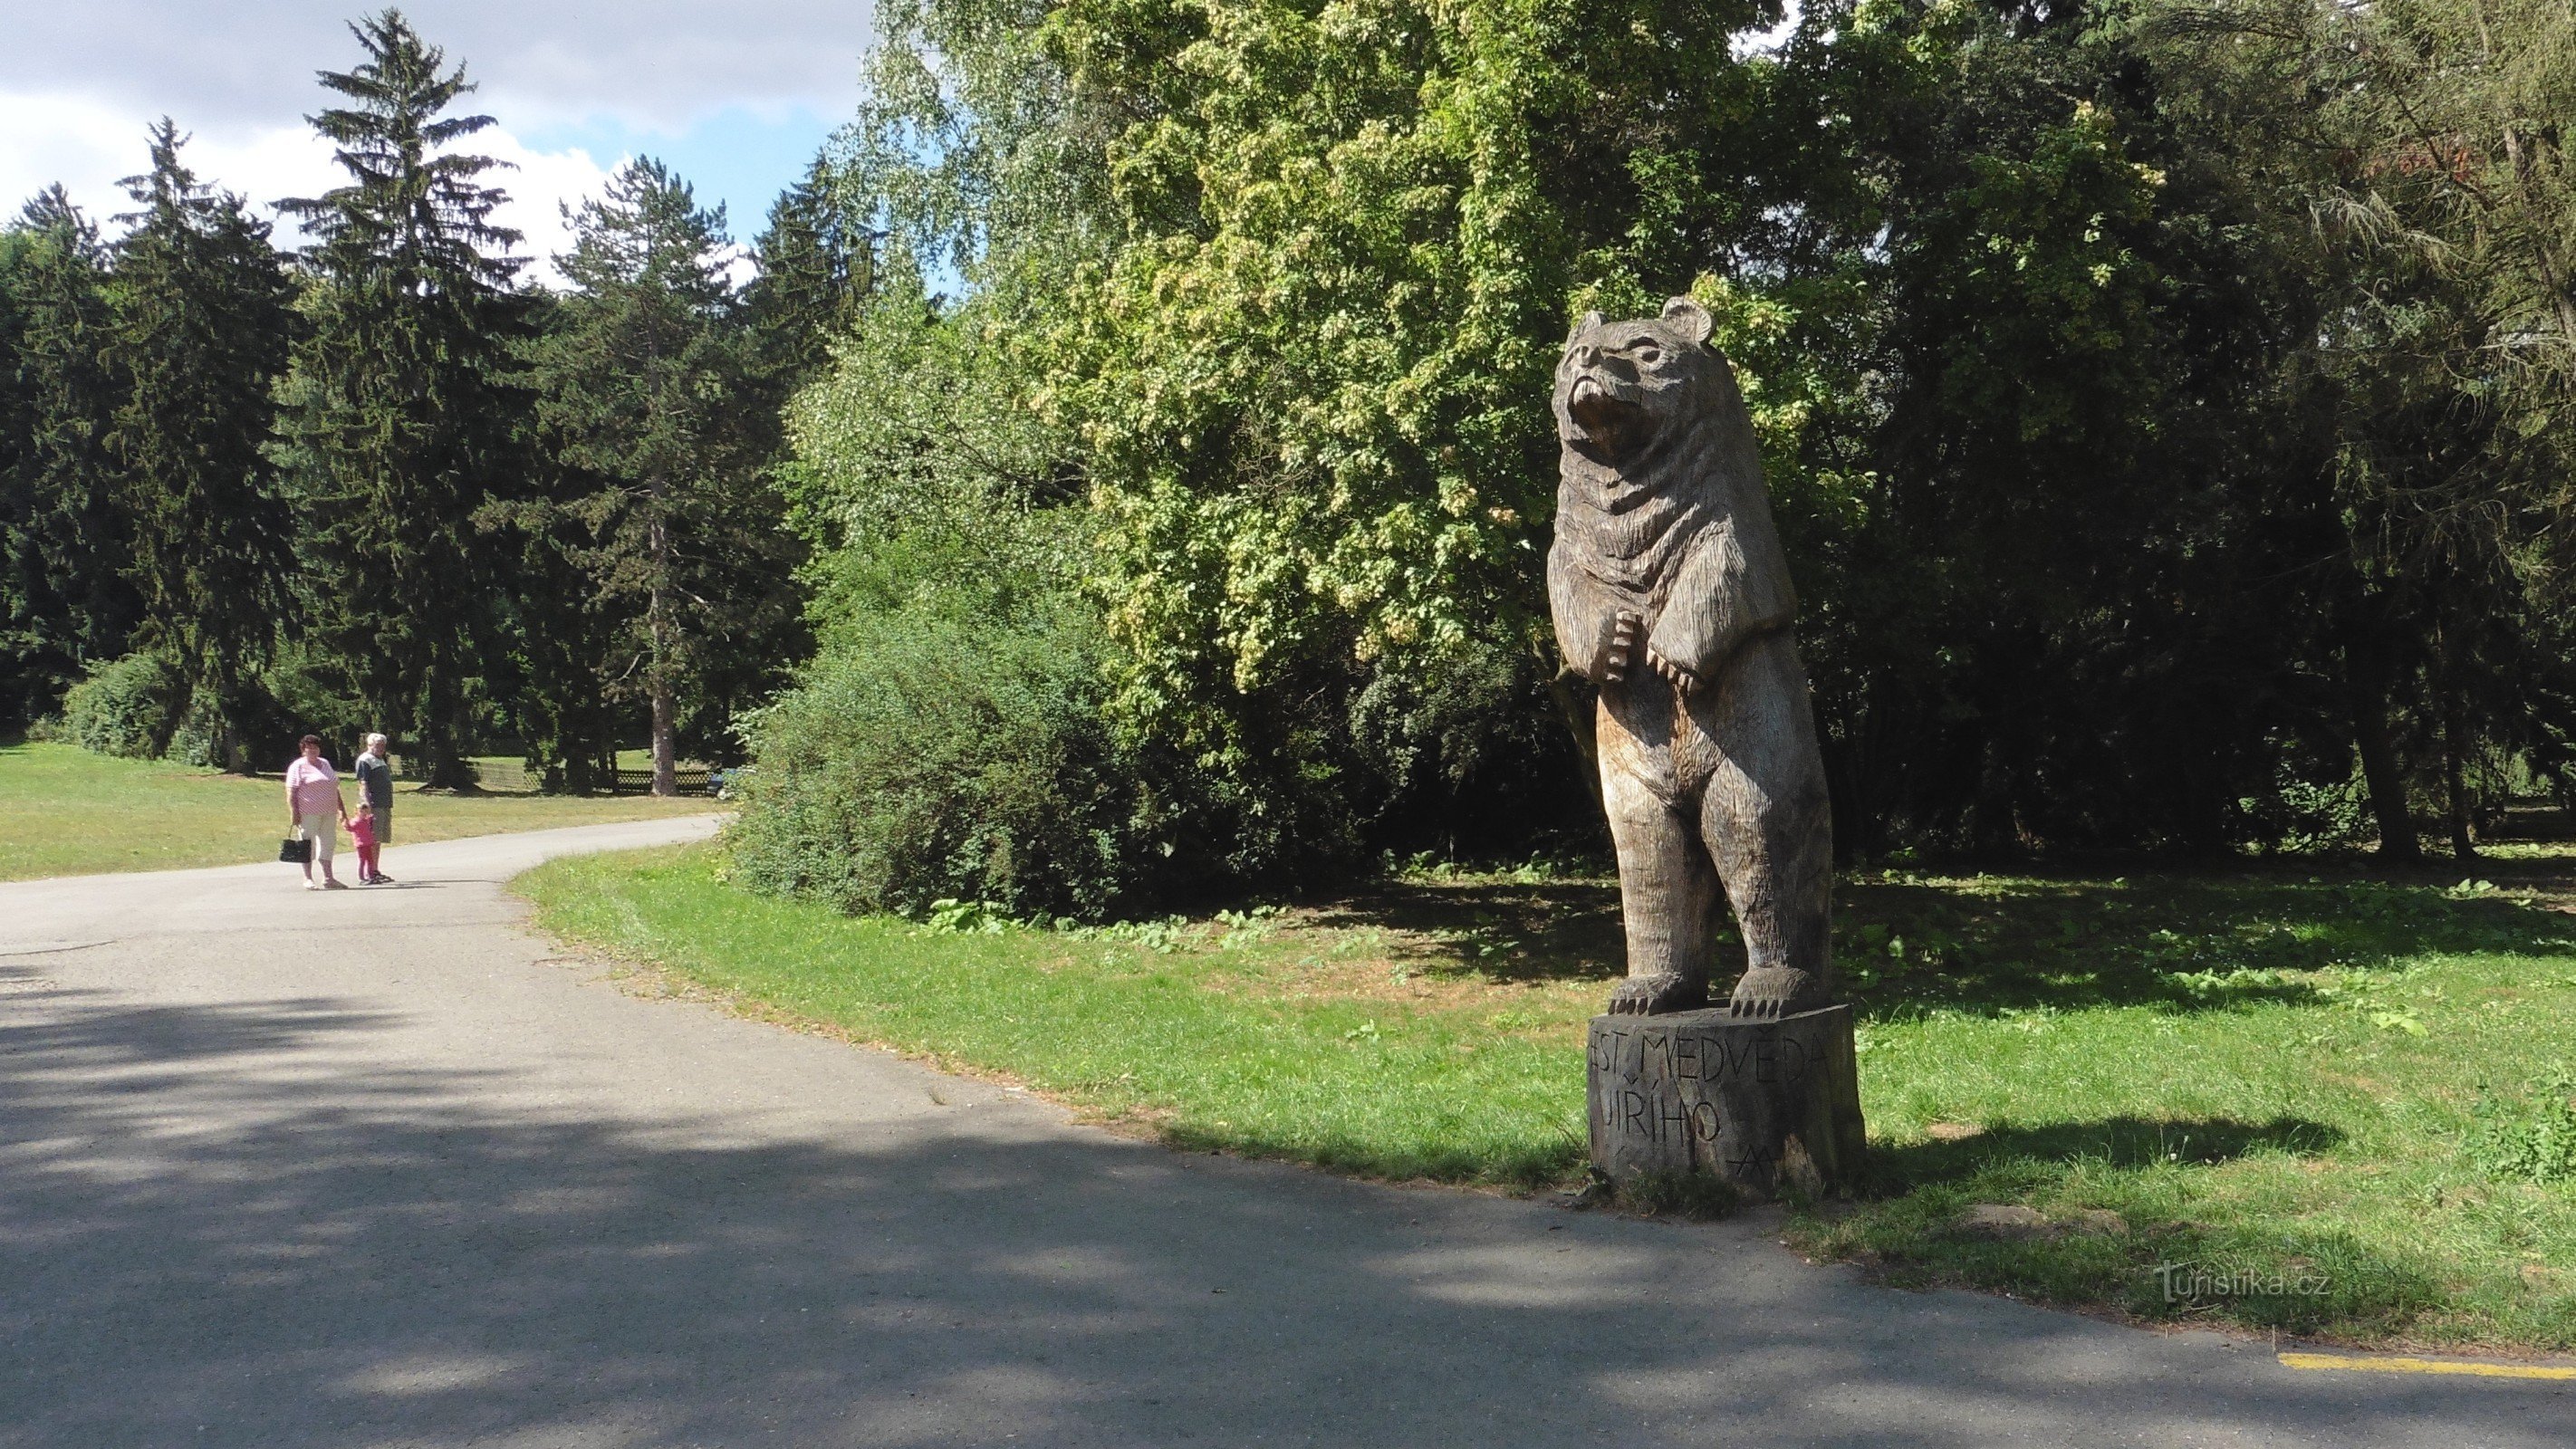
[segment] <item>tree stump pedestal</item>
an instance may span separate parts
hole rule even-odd
[[[1849,1005],[1837,1005],[1766,1021],[1747,1020],[1720,1008],[1651,1016],[1600,1014],[1590,1024],[1588,1059],[1590,1152],[1592,1164],[1623,1190],[1643,1176],[1713,1175],[1755,1200],[1775,1198],[1786,1188],[1814,1198],[1849,1191],[1861,1170],[1865,1136],[1858,1094],[1853,1025]]]

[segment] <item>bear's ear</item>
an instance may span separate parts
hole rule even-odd
[[[1566,339],[1569,345],[1586,331],[1603,325],[1604,319],[1602,312],[1595,310],[1586,312],[1574,323]]]
[[[1663,311],[1661,319],[1667,328],[1694,345],[1705,345],[1714,330],[1714,317],[1699,303],[1688,295],[1670,298]]]

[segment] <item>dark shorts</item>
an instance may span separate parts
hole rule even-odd
[[[375,843],[380,848],[393,843],[392,805],[369,805],[368,809],[374,825]]]

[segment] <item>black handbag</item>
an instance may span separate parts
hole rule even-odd
[[[311,839],[299,833],[282,839],[279,848],[278,859],[281,863],[310,864],[312,859],[314,843]]]

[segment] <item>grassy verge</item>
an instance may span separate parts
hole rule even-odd
[[[1573,993],[1533,985],[1527,1023],[1506,1022],[1482,999],[1451,1005],[1432,995],[1314,989],[1354,970],[1386,977],[1383,930],[1282,924],[1269,916],[1088,935],[1017,928],[938,930],[895,919],[848,919],[826,909],[751,895],[722,882],[714,854],[702,848],[563,859],[519,879],[547,929],[676,971],[690,981],[958,1067],[1007,1075],[1105,1118],[1148,1125],[1175,1144],[1278,1156],[1367,1175],[1534,1184],[1560,1179],[1580,1159],[1580,1080],[1570,1096],[1562,1079],[1562,1028],[1583,1010]]]
[[[2576,1339],[2576,935],[2566,860],[2544,855],[2490,866],[2485,889],[2274,873],[2209,877],[2015,878],[1878,873],[1845,883],[1837,930],[1864,1021],[1862,1063],[1878,1184],[1851,1212],[1801,1216],[1792,1233],[1809,1253],[1864,1261],[1897,1283],[1962,1283],[2165,1321],[2213,1321],[2363,1342],[2568,1349]],[[1006,1074],[1103,1117],[1143,1123],[1175,1143],[1276,1156],[1368,1175],[1534,1185],[1568,1180],[1580,1165],[1582,1023],[1600,1001],[1618,955],[1615,890],[1599,880],[1418,879],[1331,907],[1080,935],[968,920],[943,928],[838,915],[737,890],[711,850],[563,860],[522,879],[546,926],[780,1012],[975,1070]],[[2035,1209],[1995,1232],[1962,1223],[1979,1204]]]
[[[282,788],[275,780],[257,780],[181,766],[99,756],[66,744],[0,745],[0,880],[105,872],[152,870],[240,863],[272,858],[284,829]],[[526,794],[426,795],[402,785],[396,804],[397,842],[406,843],[706,811],[705,799],[665,801],[641,797],[573,797]]]

